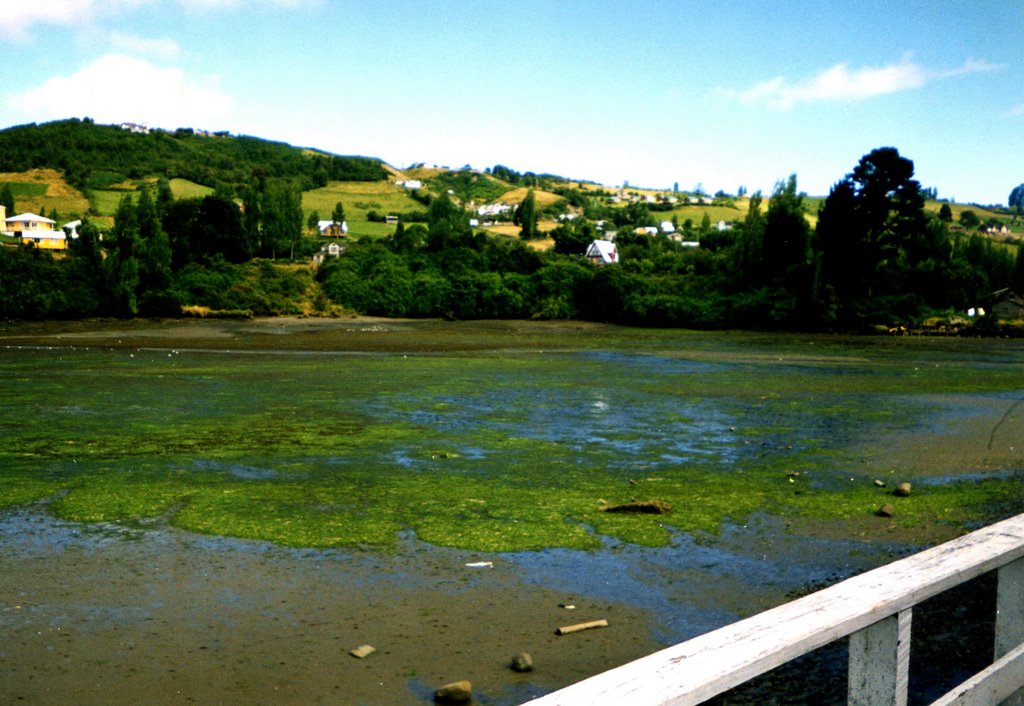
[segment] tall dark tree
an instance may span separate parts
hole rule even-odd
[[[534,190],[530,189],[520,206],[518,213],[518,222],[521,227],[520,237],[525,240],[534,239],[537,235],[537,224],[538,216],[537,211],[536,198]]]
[[[140,192],[136,205],[136,217],[138,225],[141,250],[140,287],[151,296],[166,291],[171,284],[171,267],[172,253],[169,239],[162,226],[157,207],[146,188]]]
[[[340,201],[335,204],[331,217],[332,223],[340,226],[346,221],[345,211],[342,203]]]
[[[287,253],[290,258],[294,257],[295,248],[302,235],[302,227],[301,192],[287,183],[273,182],[268,184],[263,201],[262,226],[263,254],[274,259]]]
[[[1014,188],[1011,192],[1008,199],[1008,206],[1014,213],[1016,217],[1020,217],[1024,212],[1024,182]]]
[[[119,316],[133,316],[138,313],[139,264],[138,259],[140,244],[139,227],[136,209],[129,194],[124,195],[115,214],[114,226],[111,235],[111,250],[104,263],[106,286],[113,312]]]
[[[15,202],[13,192],[9,184],[5,183],[0,188],[0,206],[4,206],[6,209],[8,217],[15,215]]]
[[[905,272],[933,254],[934,242],[926,227],[928,221],[919,183],[915,180],[913,162],[901,156],[894,147],[882,147],[865,155],[851,173],[833,188],[820,211],[814,244],[816,259],[815,295],[824,318],[859,319],[873,306],[872,300],[877,297],[891,297],[908,294]]]
[[[169,182],[166,178],[162,177],[157,181],[157,189],[155,205],[158,215],[162,219],[166,213],[170,205],[175,200]]]
[[[472,235],[463,209],[452,201],[446,194],[432,200],[428,208],[428,224],[429,232],[427,242],[428,248],[434,252],[444,250],[461,245]]]
[[[762,210],[762,193],[758,191],[751,196],[747,213],[738,229],[739,230],[732,253],[732,268],[741,284],[756,284],[760,278],[760,271],[764,247],[764,241],[765,219]],[[710,227],[710,217],[708,216],[708,227]]]

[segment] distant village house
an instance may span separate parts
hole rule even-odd
[[[617,249],[614,243],[604,240],[594,240],[588,247],[585,256],[589,261],[597,265],[617,264],[619,260]]]
[[[340,223],[330,220],[320,220],[318,223],[318,229],[321,236],[326,237],[343,237],[347,235],[348,231],[347,221],[343,221]]]
[[[56,221],[33,213],[24,213],[8,218],[4,218],[4,234],[17,240],[22,244],[33,245],[41,249],[54,250],[67,250],[67,235],[63,230],[55,229]]]

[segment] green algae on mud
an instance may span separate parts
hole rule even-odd
[[[238,350],[185,349],[177,339],[160,341],[146,328],[146,347],[9,346],[1,351],[0,506],[45,500],[64,519],[142,524],[163,518],[186,530],[271,541],[290,546],[389,546],[407,529],[431,544],[486,551],[599,547],[605,536],[652,547],[670,542],[674,532],[715,533],[722,524],[761,512],[819,524],[858,521],[862,533],[880,526],[873,510],[892,497],[871,480],[916,480],[920,469],[864,463],[865,447],[883,457],[925,433],[957,439],[959,417],[973,415],[980,428],[992,428],[1024,390],[1024,352],[1019,343],[789,337],[560,326],[423,324],[350,334],[352,322],[337,322],[346,334],[335,342],[325,326],[303,334],[306,348],[264,322],[230,324]],[[950,531],[1020,509],[1021,465],[1009,439],[1020,424],[1013,415],[982,475],[969,459],[958,469],[967,475],[916,487],[884,530],[941,527]],[[627,516],[601,512],[604,504],[655,498],[672,504],[672,514]],[[275,349],[259,350],[272,335]]]

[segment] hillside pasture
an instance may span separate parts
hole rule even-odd
[[[531,189],[527,187],[517,187],[503,194],[500,198],[501,201],[514,205],[517,205],[523,202]],[[547,207],[562,200],[562,197],[553,193],[537,189],[533,189],[535,197],[537,208],[542,209]]]
[[[89,193],[91,205],[91,209],[94,214],[101,216],[113,216],[116,212],[121,200],[126,196],[132,197],[134,192],[121,190],[99,189],[92,189]]]
[[[70,219],[87,213],[89,209],[89,202],[82,193],[68,185],[61,173],[52,169],[35,169],[24,172],[0,173],[0,183],[5,183],[10,185],[15,198],[15,210],[19,212],[29,212],[38,213],[45,208],[49,212],[56,208],[61,217]]]
[[[169,181],[169,185],[173,196],[175,200],[197,198],[202,198],[215,192],[213,188],[199,184],[183,178],[176,178]]]
[[[330,182],[327,186],[303,193],[302,202],[303,211],[306,216],[313,211],[317,212],[322,219],[329,219],[336,203],[342,202],[349,227],[367,222],[366,214],[372,211],[385,215],[427,209],[423,205],[412,199],[404,189],[388,182]]]

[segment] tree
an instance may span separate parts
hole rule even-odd
[[[314,234],[319,234],[319,223],[320,219],[319,214],[316,210],[310,212],[307,218],[306,224],[309,231]]]
[[[276,259],[278,255],[288,251],[293,259],[296,244],[302,235],[302,227],[301,192],[286,183],[277,182],[268,184],[263,201],[262,227],[263,249],[264,254]]]
[[[130,195],[124,195],[115,214],[114,227],[111,234],[111,251],[104,263],[106,287],[114,313],[120,316],[133,316],[138,313],[138,304],[137,297],[139,282],[139,271],[138,254],[140,245],[139,228],[136,211]]]
[[[981,220],[974,211],[968,209],[961,212],[959,220],[961,225],[965,228],[970,229],[977,229],[981,224]]]
[[[759,277],[759,272],[763,254],[765,221],[762,211],[762,197],[761,192],[757,191],[750,198],[748,212],[739,227],[739,234],[735,242],[735,246],[732,250],[733,266],[740,281],[746,283],[756,281]],[[710,229],[710,218],[705,211],[708,229]],[[703,222],[701,232],[705,235]]]
[[[1020,217],[1024,212],[1024,182],[1014,188],[1011,192],[1008,199],[1008,206],[1014,213],[1016,218]]]
[[[890,301],[911,293],[904,275],[934,254],[934,239],[927,231],[928,218],[924,211],[924,202],[919,183],[913,179],[914,162],[901,156],[895,148],[883,146],[865,155],[851,173],[833,187],[820,212],[814,240],[815,272],[814,294],[821,316],[827,321],[839,320],[854,323],[871,311],[884,317],[884,307],[873,305],[871,301],[881,296]]]
[[[0,205],[6,208],[8,217],[15,215],[15,202],[13,192],[9,184],[5,183],[0,188]]]
[[[786,181],[778,183],[773,191],[765,219],[764,230],[764,243],[762,259],[765,274],[768,279],[785,279],[787,285],[793,285],[792,278],[795,269],[804,268],[808,260],[808,247],[810,236],[810,227],[805,217],[804,194],[798,193],[796,176],[794,173]]]
[[[345,222],[346,218],[343,205],[340,201],[335,204],[331,218],[333,224],[340,226]]]
[[[952,223],[953,217],[952,210],[948,203],[943,203],[939,210],[938,215],[939,220],[945,223]]]
[[[445,194],[432,200],[428,208],[428,224],[429,232],[427,240],[428,249],[433,252],[437,252],[463,244],[471,233],[465,214],[462,208],[455,203]]]
[[[533,189],[530,189],[527,194],[518,211],[518,222],[521,226],[520,237],[525,240],[534,239],[537,235],[537,219],[538,219],[535,193]]]
[[[147,189],[142,189],[135,207],[140,241],[141,260],[140,275],[140,289],[152,295],[166,291],[171,284],[171,264],[172,256],[169,238],[163,229],[156,206]]]
[[[155,202],[156,209],[159,216],[162,219],[171,205],[174,201],[174,196],[169,182],[166,178],[162,177],[157,181],[157,192]]]

